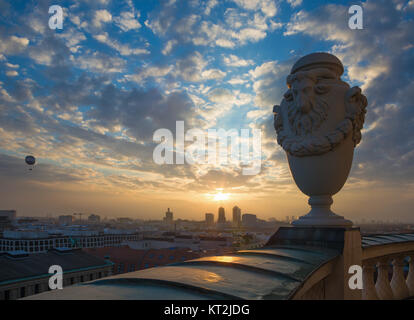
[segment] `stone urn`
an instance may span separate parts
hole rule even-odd
[[[345,183],[351,169],[354,149],[361,139],[361,130],[363,126],[367,103],[367,99],[361,92],[359,87],[351,87],[340,78],[344,71],[341,61],[333,55],[326,53],[312,53],[301,58],[293,66],[287,78],[287,90],[280,106],[274,106],[274,124],[277,134],[278,144],[285,150],[291,172],[295,182],[301,191],[309,197],[310,212],[292,223],[296,226],[322,226],[341,227],[352,226],[352,222],[332,212],[330,208],[333,202],[332,196],[340,191]]]

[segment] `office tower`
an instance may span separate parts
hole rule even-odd
[[[241,210],[238,206],[234,206],[233,209],[233,226],[236,227],[240,227],[241,223]]]
[[[61,215],[60,217],[59,215],[58,221],[60,225],[70,225],[72,224],[74,219],[72,215]]]
[[[222,207],[221,206],[218,210],[218,221],[216,222],[220,223],[224,223],[226,222],[225,213],[225,209]]]
[[[14,224],[16,220],[16,210],[0,210],[0,231],[6,230],[11,228],[12,226],[12,224]]]
[[[99,223],[100,221],[100,217],[99,215],[91,214],[90,216],[89,214],[88,221],[90,223]]]
[[[247,214],[243,214],[242,219],[243,226],[248,227],[255,227],[257,224],[257,219],[256,215],[252,214],[245,213]]]
[[[207,226],[213,226],[214,224],[214,214],[212,213],[206,213],[205,216],[205,222]]]
[[[165,218],[164,219],[165,223],[169,225],[173,224],[173,212],[169,210],[171,209],[169,207],[168,210],[165,214]]]

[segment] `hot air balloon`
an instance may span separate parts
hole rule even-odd
[[[35,157],[30,155],[29,155],[27,157],[26,155],[25,161],[27,165],[28,163],[29,167],[30,165],[29,170],[33,170],[32,169],[36,161]]]

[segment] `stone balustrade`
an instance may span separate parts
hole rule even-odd
[[[357,236],[352,241],[348,241],[354,245],[347,245],[347,241],[344,242],[344,246],[341,257],[335,261],[331,261],[331,266],[330,271],[317,279],[318,282],[312,282],[310,277],[303,285],[303,289],[297,292],[293,297],[295,299],[323,299],[384,300],[400,300],[410,298],[414,298],[414,233],[398,234],[384,234],[378,235],[360,236],[360,243],[357,239],[359,234],[356,230]],[[358,289],[349,290],[348,281],[351,274],[343,273],[344,279],[341,283],[341,270],[346,270],[353,265],[358,265],[362,266],[362,290]],[[339,288],[343,285],[344,293],[342,297],[338,297]],[[353,254],[355,255],[346,262],[344,259]],[[321,269],[314,272],[314,276],[320,274]],[[358,254],[358,246],[362,249],[361,254]],[[334,288],[334,290],[329,290],[329,288]]]
[[[363,271],[363,282],[362,299],[367,300],[399,300],[414,297],[414,234],[406,234],[404,235],[380,235],[363,237],[363,259],[362,263]]]
[[[362,299],[367,300],[375,300],[379,299],[384,300],[390,300],[394,299],[398,300],[405,299],[409,297],[414,297],[414,252],[406,252],[393,255],[381,256],[377,258],[373,258],[363,261],[363,286]],[[408,272],[403,271],[408,267]]]

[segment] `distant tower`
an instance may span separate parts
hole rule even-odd
[[[167,209],[169,210],[165,213],[165,217],[164,220],[166,224],[171,225],[173,224],[173,212],[170,211],[170,208]]]
[[[243,214],[242,218],[242,222],[245,227],[255,227],[257,224],[257,216],[253,214],[245,213],[247,214]]]
[[[206,213],[205,216],[205,222],[207,226],[213,226],[214,224],[214,214],[212,213]]]
[[[241,225],[241,210],[238,206],[234,206],[233,209],[233,226],[236,227],[240,227]]]
[[[225,213],[225,209],[222,207],[220,207],[218,211],[218,221],[216,222],[220,223],[224,223],[226,222]]]

